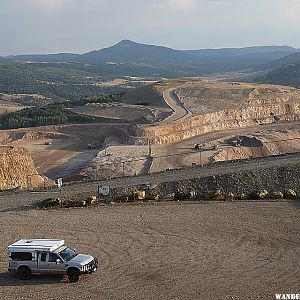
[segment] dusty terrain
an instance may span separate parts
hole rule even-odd
[[[111,143],[116,143],[120,144],[125,143],[128,139],[126,125],[85,124],[83,125],[57,126],[51,126],[25,129],[7,130],[0,132],[0,141],[1,145],[16,147],[25,147],[30,153],[34,161],[36,168],[40,174],[45,174],[51,178],[56,179],[60,177],[71,178],[76,175],[96,156],[103,146],[106,138],[108,145]],[[91,150],[87,148],[89,144],[94,144],[98,142],[98,146]]]
[[[291,203],[204,203],[202,204],[174,204],[100,207],[96,209],[85,209],[45,211],[18,208],[1,212],[0,225],[1,240],[0,251],[0,289],[1,299],[57,299],[63,295],[73,299],[242,299],[273,299],[275,292],[295,292],[299,287],[299,206]],[[65,278],[38,276],[27,282],[22,282],[6,272],[7,264],[6,247],[16,240],[25,237],[62,238],[82,253],[89,253],[99,258],[100,266],[98,272],[90,276],[86,276],[77,284],[69,284]],[[1,199],[0,205],[9,200]]]

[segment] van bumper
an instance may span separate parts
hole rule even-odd
[[[89,263],[85,270],[80,273],[84,274],[92,274],[92,273],[97,271],[98,267],[98,259],[95,258],[92,262]]]

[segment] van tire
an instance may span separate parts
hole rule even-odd
[[[75,283],[73,282],[78,282],[80,278],[80,271],[75,269],[72,269],[68,271],[68,278],[70,282]]]
[[[17,277],[22,280],[29,280],[31,277],[31,272],[29,268],[27,267],[20,267],[19,269],[18,267],[17,273]]]

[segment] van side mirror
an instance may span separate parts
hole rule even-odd
[[[63,262],[61,259],[57,259],[56,262],[57,265],[64,263]]]

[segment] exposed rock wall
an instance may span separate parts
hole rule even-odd
[[[275,115],[277,121],[296,121],[300,120],[300,103],[295,101],[290,103],[277,103],[259,106],[255,105],[244,108],[219,111],[191,117],[177,123],[160,126],[152,126],[144,127],[142,126],[138,128],[136,134],[141,144],[145,144],[149,141],[153,144],[160,144],[176,142],[195,136],[210,132],[221,130],[245,127],[261,124],[270,124],[273,120],[272,115]]]
[[[35,167],[31,156],[27,150],[23,148],[5,147],[0,147],[0,190],[8,190],[18,188],[22,189],[27,188],[42,187],[44,184],[44,179],[38,173]]]

